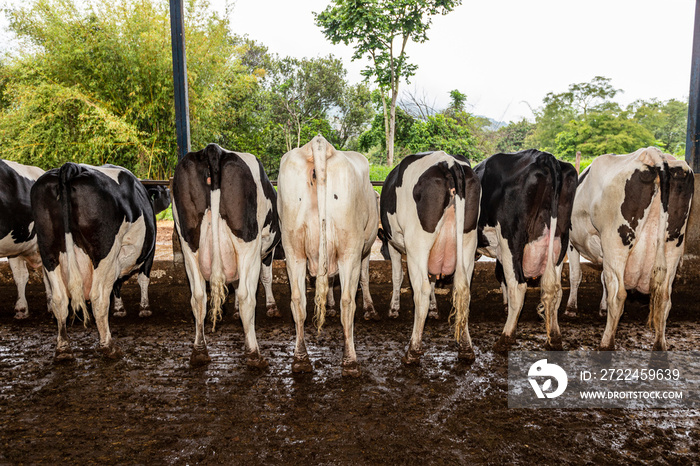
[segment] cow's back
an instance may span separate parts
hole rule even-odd
[[[0,160],[0,203],[0,256],[20,254],[24,252],[28,246],[24,243],[34,242],[35,238],[34,230],[31,226],[33,222],[33,218],[31,210],[30,193],[31,187],[43,171],[35,167],[30,167],[10,161]]]
[[[379,218],[375,195],[369,180],[369,165],[367,159],[359,153],[333,150],[329,152],[326,161],[326,181],[325,198],[329,237],[337,238],[337,241],[327,241],[328,256],[331,262],[329,269],[335,271],[338,254],[343,254],[343,249],[338,247],[349,241],[361,241],[363,251],[368,252],[376,234]],[[320,228],[319,219],[319,201],[317,191],[317,181],[312,153],[309,145],[289,152],[282,157],[278,181],[278,209],[282,228],[289,233],[285,237],[293,240],[284,245],[285,254],[308,258],[311,274],[315,275],[318,261],[319,237]]]
[[[526,278],[540,276],[544,268],[549,244],[549,230],[552,220],[556,218],[556,229],[553,236],[554,244],[555,263],[560,263],[565,255],[576,188],[576,173],[574,167],[569,163],[559,161],[548,153],[532,149],[510,154],[502,153],[493,155],[476,166],[474,170],[481,181],[482,191],[479,225],[479,246],[483,252],[495,256],[493,229],[500,228],[500,236],[507,239],[519,282]]]

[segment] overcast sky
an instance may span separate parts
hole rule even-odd
[[[420,69],[410,84],[402,87],[427,96],[439,109],[448,105],[450,90],[457,89],[466,94],[474,113],[505,121],[533,117],[528,105],[538,108],[547,92],[565,92],[569,84],[590,81],[596,74],[611,78],[614,86],[625,91],[616,101],[625,105],[636,99],[688,99],[695,0],[464,0],[462,5],[446,16],[434,18],[427,44],[408,44],[407,52]],[[334,46],[325,40],[319,28],[315,26],[312,12],[321,12],[329,2],[325,0],[236,0],[230,19],[234,33],[247,35],[269,47],[271,52],[284,56],[309,57],[322,56],[332,53],[344,61],[351,81],[361,81],[360,71],[366,63],[351,62],[352,48],[340,45]],[[211,0],[214,7],[222,11],[225,0]]]
[[[613,86],[625,92],[615,100],[624,105],[636,99],[688,99],[695,0],[464,0],[462,5],[446,16],[434,18],[427,43],[407,45],[407,53],[419,68],[410,85],[402,84],[402,89],[412,91],[440,109],[448,106],[450,90],[456,89],[466,94],[473,113],[504,121],[534,117],[528,106],[539,107],[547,92],[565,92],[570,84],[590,81],[596,74],[611,78]],[[230,20],[234,32],[263,43],[272,52],[282,56],[313,57],[333,54],[344,61],[351,82],[361,81],[360,71],[367,63],[351,61],[352,47],[330,45],[315,24],[312,12],[320,12],[329,4],[328,0],[234,0]],[[226,0],[210,0],[214,9],[224,14]],[[0,33],[0,41],[7,37]]]

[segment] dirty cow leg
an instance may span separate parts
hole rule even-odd
[[[337,317],[337,312],[335,306],[334,285],[335,277],[328,277],[328,289],[326,299],[326,316],[331,317]]]
[[[580,263],[580,255],[576,249],[570,245],[568,253],[569,272],[570,288],[569,295],[564,315],[568,317],[576,317],[578,310],[577,297],[582,275]]]
[[[149,298],[148,293],[148,289],[150,281],[150,278],[143,273],[139,273],[137,280],[140,288],[140,310],[139,317],[150,317],[152,314],[150,308]]]
[[[260,264],[259,247],[253,247],[247,257],[240,257],[238,262],[240,279],[236,294],[238,298],[240,314],[245,336],[246,356],[246,363],[248,367],[261,369],[268,366],[268,362],[261,356],[256,337],[255,330],[255,317],[256,293],[260,270]]]
[[[273,275],[272,270],[272,262],[267,266],[263,261],[261,268],[261,280],[264,289],[266,301],[266,313],[268,317],[281,317],[281,314],[277,306],[272,290]]]
[[[304,325],[306,318],[306,259],[295,259],[288,255],[287,260],[287,268],[291,292],[291,310],[295,322],[296,334],[294,357],[292,365],[292,372],[297,373],[312,372],[313,370],[305,345],[304,332]]]
[[[189,363],[193,366],[199,366],[209,363],[211,359],[208,354],[204,332],[204,323],[207,311],[206,304],[206,282],[199,269],[196,257],[184,243],[183,248],[183,255],[186,265],[186,270],[191,291],[191,298],[190,302],[195,321],[195,339]]]
[[[608,308],[607,301],[607,287],[605,281],[605,273],[601,271],[601,283],[603,288],[601,301],[599,307],[599,317],[606,317]]]
[[[618,273],[610,266],[604,265],[605,282],[606,288],[608,309],[606,326],[599,349],[602,351],[611,351],[615,349],[615,335],[620,318],[624,309],[624,305],[627,294],[624,285],[624,278],[622,273]]]
[[[370,292],[369,279],[369,263],[370,257],[369,254],[362,260],[360,276],[360,283],[362,292],[364,317],[365,320],[373,320],[377,321],[381,319],[374,307]]]
[[[415,306],[413,331],[406,354],[402,359],[404,363],[409,365],[418,363],[423,352],[422,347],[422,336],[424,327],[428,312],[431,288],[427,268],[428,259],[427,255],[429,251],[421,252],[417,257],[408,250],[407,261],[408,271],[414,295],[414,302]]]
[[[342,375],[356,377],[360,376],[361,370],[357,360],[354,342],[354,318],[356,307],[356,303],[355,299],[360,275],[360,271],[356,265],[361,263],[359,255],[352,257],[345,257],[343,261],[338,263],[341,286],[341,302],[340,304],[341,318],[344,334],[344,347],[342,365]]]
[[[18,296],[15,306],[15,319],[26,319],[28,316],[28,306],[26,298],[26,286],[29,278],[29,274],[26,261],[22,258],[18,257],[14,257],[8,259],[12,274],[17,288]]]
[[[51,272],[43,271],[52,289],[52,296],[51,307],[57,322],[58,329],[57,344],[54,359],[57,362],[74,360],[70,347],[69,339],[67,335],[66,322],[69,311],[69,299],[61,275],[61,268],[60,266]]]
[[[91,296],[92,307],[100,339],[99,350],[106,357],[110,359],[117,359],[122,356],[122,352],[113,341],[109,327],[108,321],[109,309],[109,301],[112,287],[110,286],[101,288],[93,286],[94,291]]]
[[[401,285],[403,281],[402,254],[389,242],[389,249],[391,262],[392,276],[392,295],[390,309],[388,315],[391,319],[399,317],[401,290]]]
[[[432,319],[438,319],[439,316],[435,294],[435,288],[436,282],[431,280],[431,289],[429,305],[429,311],[428,316]]]

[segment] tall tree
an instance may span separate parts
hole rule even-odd
[[[606,109],[619,110],[614,108],[610,108],[611,105],[617,106],[610,101],[622,90],[614,88],[610,83],[610,78],[596,76],[590,82],[571,84],[566,92],[558,93],[548,93],[543,100],[543,107],[533,111],[536,117],[536,130],[528,138],[528,144],[543,150],[551,152],[556,152],[557,145],[556,138],[559,133],[563,131],[566,124],[572,120],[583,118],[592,111],[601,111]]]
[[[167,177],[176,163],[169,10],[166,2],[154,0],[28,0],[14,3],[6,12],[10,29],[16,36],[17,52],[6,60],[0,72],[9,78],[3,96],[11,102],[0,110],[0,155],[50,169],[69,160],[120,164],[144,177]],[[244,51],[236,37],[231,34],[228,20],[211,11],[207,0],[191,0],[187,2],[186,23],[188,72],[193,148],[218,138],[223,120],[215,116],[231,87],[242,89],[251,86],[259,78],[241,63],[240,56]]]
[[[332,107],[340,106],[342,102],[346,71],[339,59],[331,55],[327,57],[307,59],[287,57],[277,60],[271,70],[271,92],[279,110],[278,117],[278,123],[284,131],[287,151],[300,146],[303,127],[316,119],[326,119],[329,111]]]
[[[401,79],[408,79],[416,73],[417,65],[410,63],[406,54],[406,47],[409,41],[422,43],[428,40],[427,34],[432,22],[432,16],[439,14],[445,15],[461,4],[461,0],[334,0],[322,13],[314,13],[317,25],[322,29],[325,37],[333,43],[354,44],[353,60],[368,57],[372,63],[362,72],[367,79],[373,78],[381,91],[384,119],[387,165],[393,165],[396,106]]]

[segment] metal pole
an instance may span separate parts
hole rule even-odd
[[[700,0],[696,0],[695,17],[692,56],[689,101],[686,144],[686,161],[696,174],[700,172]]]
[[[190,131],[186,56],[184,26],[184,10],[182,0],[170,0],[171,33],[172,45],[173,78],[174,86],[176,128],[177,140],[178,161],[182,159],[186,153],[190,151]]]

